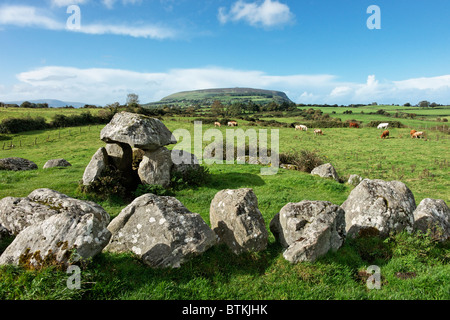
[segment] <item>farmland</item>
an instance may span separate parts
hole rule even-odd
[[[70,292],[64,289],[65,277],[63,272],[55,270],[28,271],[10,267],[0,270],[0,299],[252,299],[448,299],[450,290],[449,247],[432,243],[411,235],[401,234],[386,241],[370,240],[350,241],[336,253],[330,253],[315,263],[288,264],[283,258],[281,248],[270,234],[268,249],[263,252],[236,256],[222,247],[213,248],[203,255],[174,270],[153,270],[143,265],[132,256],[102,253],[83,271],[85,284],[82,290]],[[450,118],[450,107],[428,110],[390,106],[366,106],[357,108],[312,107],[341,120],[356,120],[362,122],[362,128],[325,128],[323,136],[314,136],[312,130],[301,132],[289,127],[263,127],[269,130],[279,130],[280,153],[302,150],[316,151],[327,162],[331,162],[344,182],[353,173],[365,178],[402,181],[412,190],[417,204],[424,198],[442,199],[450,204],[449,172],[450,136],[446,130],[435,130],[446,123],[436,121],[437,118]],[[50,188],[76,198],[87,199],[78,189],[78,183],[92,155],[104,144],[99,138],[102,125],[5,134],[0,144],[0,158],[21,157],[34,161],[40,169],[34,171],[20,172],[0,171],[0,199],[8,196],[23,197],[38,188]],[[204,186],[176,191],[175,196],[192,212],[197,212],[209,224],[209,206],[215,194],[222,189],[253,188],[258,200],[258,204],[268,229],[271,220],[286,203],[304,200],[322,200],[341,205],[354,187],[347,184],[312,176],[305,172],[280,169],[276,176],[261,176],[259,165],[215,165],[207,165],[212,177]],[[383,290],[368,290],[360,273],[373,263],[381,266],[384,281]],[[194,121],[197,117],[165,117],[161,119],[170,130],[185,129],[194,135]],[[401,121],[407,128],[390,128],[390,139],[380,140],[380,130],[363,126],[371,121],[391,121]],[[98,202],[113,218],[127,205],[127,201],[119,199],[100,200],[89,198]],[[49,119],[55,110],[2,110],[1,118],[23,116],[21,112],[32,112],[31,116],[42,116]],[[45,161],[63,157],[73,165],[69,168],[42,170]],[[300,116],[265,114],[262,118],[282,123],[305,122]],[[375,113],[382,108],[391,114],[400,112],[417,114],[414,118],[396,118]],[[425,129],[427,139],[410,139],[410,128]],[[239,120],[239,129],[259,129],[251,121]],[[404,280],[396,277],[397,272],[415,272],[416,278]],[[203,130],[213,128],[213,124],[203,124]],[[225,137],[227,128],[219,128]],[[203,148],[211,142],[204,140]],[[343,114],[347,110],[352,110],[352,114]],[[71,109],[63,112],[81,112]]]

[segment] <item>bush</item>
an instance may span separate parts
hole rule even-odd
[[[0,128],[0,133],[13,134],[25,131],[42,130],[47,129],[49,126],[43,117],[37,117],[35,118],[27,117],[25,118],[8,118],[1,121]]]
[[[201,166],[197,169],[191,168],[187,169],[182,172],[172,171],[171,181],[170,188],[173,190],[179,190],[189,188],[195,188],[204,185],[210,181],[210,173],[208,168]]]
[[[290,164],[296,166],[298,171],[310,173],[313,169],[323,164],[324,160],[322,156],[320,156],[316,151],[303,150],[299,151],[293,151],[286,153],[280,153],[280,164]]]
[[[83,185],[82,181],[80,181],[79,186],[79,191],[84,194],[92,195],[96,198],[102,200],[125,199],[128,195],[127,189],[123,186],[127,183],[125,183],[124,178],[120,171],[110,167],[103,172],[101,176],[89,185],[87,186]]]

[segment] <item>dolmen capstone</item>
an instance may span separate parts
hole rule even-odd
[[[6,197],[0,201],[0,225],[16,238],[0,256],[0,265],[11,264],[37,268],[49,265],[55,265],[67,266],[71,263],[90,258],[101,252],[108,242],[111,236],[107,226],[110,220],[109,214],[100,206],[92,202],[74,199],[56,191],[48,189],[37,189],[24,198]]]
[[[32,161],[22,158],[15,157],[12,157],[8,158],[0,159],[0,170],[15,171],[23,171],[34,170],[38,169],[38,166]]]
[[[263,217],[258,208],[258,201],[252,189],[244,188],[243,189],[231,190],[230,189],[219,191],[215,196],[210,205],[210,219],[211,227],[217,235],[219,244],[226,244],[234,254],[239,254],[246,252],[256,252],[264,250],[267,246],[268,238],[268,234]]]
[[[121,211],[119,215],[109,223],[108,230],[113,234],[109,243],[103,251],[118,253],[132,252],[146,264],[154,268],[177,268],[190,259],[203,253],[216,243],[216,236],[199,214],[190,212],[180,201],[173,197],[165,196],[157,196],[153,194],[144,194],[136,199],[129,205]]]
[[[188,168],[198,169],[198,161],[195,156],[187,152],[181,151],[171,152],[165,146],[178,143],[176,139],[167,127],[158,119],[128,112],[116,113],[111,122],[101,130],[100,137],[107,145],[97,150],[85,170],[83,177],[83,183],[86,187],[91,184],[101,176],[106,169],[113,168],[119,171],[123,177],[127,178],[127,187],[135,187],[140,183],[167,187],[170,183],[174,171],[184,171]],[[139,154],[139,160],[136,164],[135,154]]]
[[[313,262],[331,250],[336,251],[343,245],[346,236],[345,223],[345,212],[338,206],[326,201],[313,201],[305,200],[298,203],[289,203],[285,205],[270,223],[270,229],[279,243],[285,248],[283,255],[285,259],[292,263],[305,262]]]
[[[403,231],[412,232],[414,227],[414,212],[416,208],[415,199],[413,194],[409,188],[403,183],[398,181],[393,181],[373,180],[365,179],[353,189],[347,199],[341,206],[345,212],[346,227],[347,235],[353,237],[360,235],[366,231],[371,230],[383,237],[387,237],[391,232],[394,233]]]

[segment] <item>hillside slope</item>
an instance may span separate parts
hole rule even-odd
[[[247,102],[252,101],[259,104],[266,104],[274,101],[278,103],[286,102],[290,103],[292,102],[284,92],[272,90],[268,90],[248,88],[220,88],[216,89],[208,89],[179,92],[168,96],[162,99],[158,102],[155,102],[144,105],[148,107],[164,105],[170,105],[187,106],[196,104],[203,105],[210,105],[213,101],[218,100],[226,104],[236,102]]]

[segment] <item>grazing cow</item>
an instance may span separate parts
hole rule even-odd
[[[323,131],[320,129],[315,129],[314,131],[314,135],[323,135]]]
[[[389,132],[390,131],[386,130],[382,133],[381,138],[382,139],[384,139],[389,137]]]
[[[413,135],[418,131],[414,130],[411,130],[410,133],[411,138],[413,138]]]
[[[305,126],[303,125],[296,125],[295,128],[295,130],[306,131],[309,129]]]
[[[380,129],[387,129],[389,125],[389,123],[380,123],[377,128]]]
[[[424,136],[424,132],[415,132],[412,136],[412,138],[417,138],[417,139],[421,137],[423,138]]]
[[[232,121],[228,122],[228,124],[229,127],[234,127],[238,126],[238,123],[235,121]]]
[[[214,125],[215,127],[219,126],[217,127],[221,127],[221,123],[219,122],[215,122]]]
[[[352,128],[359,128],[359,124],[358,123],[350,122],[349,127]]]

